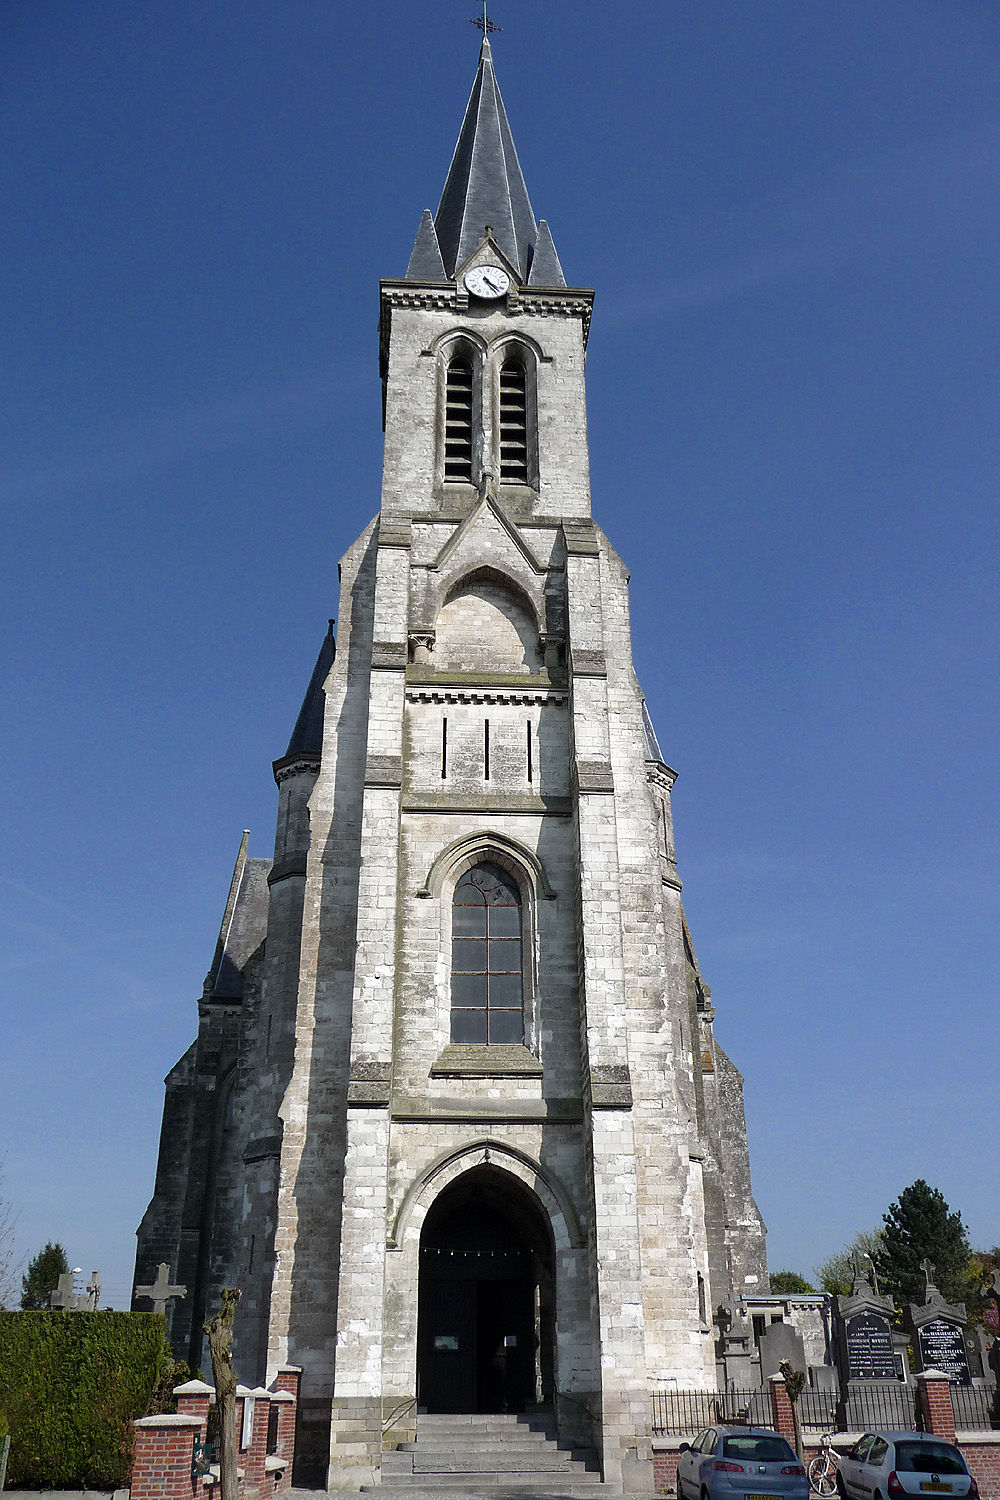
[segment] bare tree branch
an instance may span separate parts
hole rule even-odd
[[[237,1303],[241,1295],[240,1289],[226,1287],[222,1290],[220,1311],[204,1326],[209,1339],[220,1426],[220,1500],[238,1500],[236,1405],[236,1379],[232,1358],[233,1323]]]

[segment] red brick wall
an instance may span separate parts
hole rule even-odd
[[[654,1487],[655,1492],[662,1495],[668,1491],[675,1489],[679,1453],[675,1450],[653,1450]]]
[[[948,1377],[930,1378],[918,1376],[917,1380],[918,1398],[924,1415],[924,1430],[951,1443],[955,1443],[956,1433],[953,1407]]]
[[[960,1437],[958,1444],[977,1483],[982,1500],[1000,1500],[1000,1434],[998,1434],[998,1441],[981,1444],[963,1444]]]
[[[789,1442],[794,1451],[796,1445],[796,1437],[792,1406],[783,1378],[777,1377],[770,1377],[769,1384],[774,1428]]]
[[[193,1500],[197,1486],[192,1477],[193,1440],[196,1436],[203,1441],[204,1431],[197,1418],[187,1417],[178,1422],[177,1418],[145,1418],[136,1424],[135,1452],[131,1482],[131,1500]]]

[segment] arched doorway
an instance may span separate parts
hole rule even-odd
[[[488,1165],[470,1170],[440,1194],[427,1214],[421,1232],[418,1299],[417,1382],[419,1408],[439,1412],[516,1412],[552,1400],[553,1381],[554,1292],[551,1232],[538,1200],[507,1173]]]

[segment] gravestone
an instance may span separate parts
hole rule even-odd
[[[56,1310],[74,1311],[97,1310],[101,1291],[99,1270],[93,1270],[85,1292],[77,1292],[75,1282],[74,1273],[70,1271],[60,1275],[55,1289],[50,1295],[50,1308]]]
[[[806,1371],[807,1365],[802,1337],[791,1323],[771,1321],[765,1328],[759,1340],[760,1358],[760,1372],[762,1384],[780,1372],[780,1364],[786,1360],[793,1370]]]
[[[722,1363],[724,1367],[725,1389],[747,1390],[758,1383],[758,1377],[753,1366],[753,1327],[745,1306],[740,1299],[735,1297],[727,1300],[719,1307],[719,1321],[722,1328]]]
[[[153,1284],[146,1286],[136,1286],[134,1290],[134,1298],[153,1301],[153,1313],[164,1315],[166,1311],[167,1300],[186,1297],[186,1285],[171,1285],[169,1278],[169,1266],[165,1263],[159,1263],[156,1280]]]
[[[934,1266],[927,1258],[920,1264],[926,1280],[925,1301],[923,1305],[909,1304],[904,1315],[905,1324],[912,1337],[914,1353],[919,1370],[936,1369],[945,1372],[953,1385],[969,1386],[973,1383],[966,1338],[968,1318],[964,1305],[947,1303],[934,1282]]]
[[[897,1375],[892,1334],[893,1303],[890,1299],[880,1296],[873,1286],[860,1251],[856,1252],[850,1296],[834,1298],[842,1376],[844,1381],[896,1381]]]
[[[834,1298],[839,1362],[842,1376],[842,1393],[838,1422],[845,1429],[866,1428],[871,1409],[861,1394],[866,1387],[881,1391],[880,1403],[887,1426],[905,1429],[912,1425],[905,1378],[901,1380],[894,1342],[892,1323],[894,1308],[891,1299],[881,1296],[874,1286],[862,1254],[856,1253],[850,1296]]]

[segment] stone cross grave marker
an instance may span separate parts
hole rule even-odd
[[[74,1277],[72,1272],[66,1272],[59,1276],[56,1288],[50,1295],[50,1308],[61,1310],[77,1310],[77,1299],[74,1289]]]
[[[169,1279],[169,1266],[165,1263],[159,1263],[156,1280],[152,1285],[135,1287],[135,1297],[153,1301],[153,1313],[165,1314],[167,1301],[176,1298],[185,1298],[187,1288],[183,1285],[171,1285]]]

